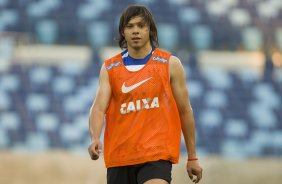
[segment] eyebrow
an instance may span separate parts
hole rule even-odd
[[[146,25],[148,23],[143,19],[140,21],[132,23],[128,22],[126,25],[138,24],[142,24]]]

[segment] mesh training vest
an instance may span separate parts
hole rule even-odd
[[[173,163],[177,163],[179,158],[181,137],[181,126],[180,119],[176,103],[173,96],[170,84],[169,77],[168,63],[171,54],[156,47],[151,57],[142,69],[133,72],[126,69],[123,63],[121,53],[105,61],[105,66],[108,73],[112,94],[106,114],[106,127],[104,137],[104,155],[105,163],[107,168],[112,167],[138,164],[150,161],[154,161],[162,159],[171,161]]]

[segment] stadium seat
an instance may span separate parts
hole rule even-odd
[[[26,106],[29,111],[34,112],[43,111],[47,111],[49,107],[50,103],[49,99],[47,98],[49,97],[43,94],[39,94],[31,93],[32,94],[28,94],[26,98]]]
[[[254,126],[260,128],[268,130],[276,127],[278,122],[276,117],[273,111],[266,106],[263,105],[263,104],[255,102],[251,102],[248,107],[248,111],[254,123]]]
[[[87,32],[90,45],[94,48],[99,48],[104,46],[109,42],[110,30],[109,24],[108,24],[105,22],[99,21],[101,22],[95,21],[97,22],[93,22],[89,25],[88,30]]]
[[[256,7],[258,14],[262,20],[267,21],[272,18],[278,17],[279,13],[279,9],[280,7],[273,3],[271,3],[275,1],[262,1],[258,3],[257,3]]]
[[[0,99],[1,99],[0,102],[0,109],[1,111],[8,110],[10,109],[12,105],[12,101],[10,97],[5,91],[1,91],[3,89],[0,89]]]
[[[174,25],[166,23],[162,23],[158,25],[158,33],[160,46],[166,49],[171,49],[175,48],[179,41],[178,39],[179,34],[178,30]]]
[[[222,89],[222,90],[231,88],[232,86],[232,81],[230,76],[223,70],[219,68],[210,68],[209,70],[203,71],[203,74],[206,80],[207,80],[210,87],[216,89]]]
[[[201,15],[199,11],[198,10],[198,9],[191,7],[185,7],[181,9],[180,10],[178,13],[178,18],[182,24],[195,24],[199,22],[200,22],[201,18]]]
[[[210,129],[214,127],[220,127],[222,123],[223,118],[221,113],[217,110],[216,110],[206,109],[208,110],[203,110],[200,115],[200,122],[203,126],[205,128]]]
[[[242,32],[242,39],[244,48],[248,50],[260,50],[258,49],[262,48],[263,42],[263,36],[261,32],[258,28],[254,27],[246,27],[248,28],[244,28]]]
[[[212,43],[212,33],[211,28],[205,25],[198,25],[191,28],[190,37],[192,44],[195,49],[200,49],[198,50],[205,49],[209,49],[211,47]]]
[[[76,76],[80,76],[84,72],[85,66],[79,63],[79,61],[67,61],[69,62],[62,63],[59,67],[59,72],[64,75]]]
[[[58,129],[60,121],[59,120],[55,114],[51,113],[42,113],[37,115],[36,122],[35,121],[38,130],[41,131],[54,131]]]
[[[267,83],[261,83],[255,86],[254,85],[253,91],[254,95],[259,102],[263,104],[263,105],[268,107],[272,109],[278,109],[281,103],[281,100],[279,94],[276,93],[272,85]]]
[[[247,122],[243,121],[245,120],[237,119],[229,119],[226,123],[224,130],[227,136],[233,138],[244,138],[246,137],[248,133],[248,129]]]
[[[32,68],[30,71],[29,77],[31,82],[34,84],[38,85],[43,84],[49,83],[51,79],[52,75],[52,71],[49,67],[45,66],[46,67],[41,66],[37,66],[39,67]]]
[[[46,134],[45,134],[41,132],[29,132],[26,138],[26,146],[25,150],[27,150],[31,152],[39,152],[48,150],[48,149],[50,145],[50,141]]]
[[[21,122],[21,119],[19,114],[15,112],[4,112],[0,114],[0,120],[1,128],[3,128],[3,130],[18,130],[19,127]]]
[[[1,11],[0,18],[0,22],[1,22],[5,25],[7,26],[14,25],[18,23],[18,12],[14,10],[9,9],[5,10],[5,9]]]
[[[246,157],[246,153],[245,148],[248,146],[243,144],[240,140],[227,139],[222,143],[221,148],[221,152],[222,156],[227,158],[230,159],[242,159]],[[238,151],[239,150],[241,151]]]
[[[241,9],[237,8],[238,9],[234,9],[229,13],[229,17],[231,24],[238,27],[250,25],[251,21],[251,19],[248,13],[245,9]]]
[[[19,77],[15,74],[9,74],[2,76],[0,79],[0,89],[1,89],[8,92],[15,91],[17,91],[20,87],[20,81]]]
[[[208,12],[212,18],[212,16],[217,17],[223,16],[227,14],[229,9],[227,8],[225,4],[219,1],[207,1],[207,3],[205,5],[207,10],[207,14]]]
[[[8,147],[8,145],[10,142],[7,132],[2,128],[1,123],[0,126],[0,149],[3,150]]]
[[[276,29],[275,35],[276,43],[281,52],[282,52],[282,27],[280,27]]]
[[[228,103],[227,100],[225,93],[221,92],[223,91],[214,90],[212,91],[208,91],[205,95],[204,100],[207,107],[212,108],[226,108]]]
[[[39,1],[35,2],[30,2],[27,6],[27,10],[26,8],[27,14],[28,15],[33,19],[46,17],[47,16],[49,12],[48,8],[43,5],[45,4],[43,4]]]
[[[75,85],[74,81],[71,77],[65,76],[57,76],[59,77],[55,77],[52,84],[53,92],[58,95],[64,95],[69,94],[75,89]]]
[[[70,146],[71,144],[81,140],[83,137],[83,135],[81,131],[77,131],[76,127],[73,125],[69,123],[66,123],[61,126],[59,132],[60,130],[60,134],[62,141],[67,145],[65,146]]]
[[[198,98],[203,96],[204,90],[201,82],[196,80],[189,80],[187,83],[188,88],[189,92],[190,99],[191,98]]]
[[[191,0],[167,0],[168,2],[169,3],[174,6],[176,6],[180,7],[186,5],[184,4],[188,4]]]
[[[85,102],[75,96],[69,96],[65,98],[64,97],[63,105],[64,109],[67,114],[72,114],[81,112],[85,110],[85,106],[86,106]]]
[[[8,0],[0,0],[0,7],[5,7],[7,4]]]
[[[57,23],[53,20],[50,19],[50,20],[45,19],[40,21],[36,24],[36,35],[39,42],[45,44],[52,44],[56,42],[57,41],[58,33],[58,27]]]

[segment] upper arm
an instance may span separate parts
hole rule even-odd
[[[92,109],[99,110],[97,111],[105,113],[108,107],[109,101],[111,97],[111,88],[109,80],[108,72],[106,70],[105,66],[103,65],[100,72],[99,79],[99,84],[97,90],[95,99],[92,106]]]
[[[191,110],[190,102],[186,85],[186,78],[184,69],[180,61],[177,57],[173,56],[171,56],[169,62],[169,66],[170,82],[172,91],[178,107],[179,112],[182,113],[186,112]]]

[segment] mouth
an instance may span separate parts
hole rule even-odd
[[[138,41],[142,38],[136,37],[132,38],[133,41]]]

